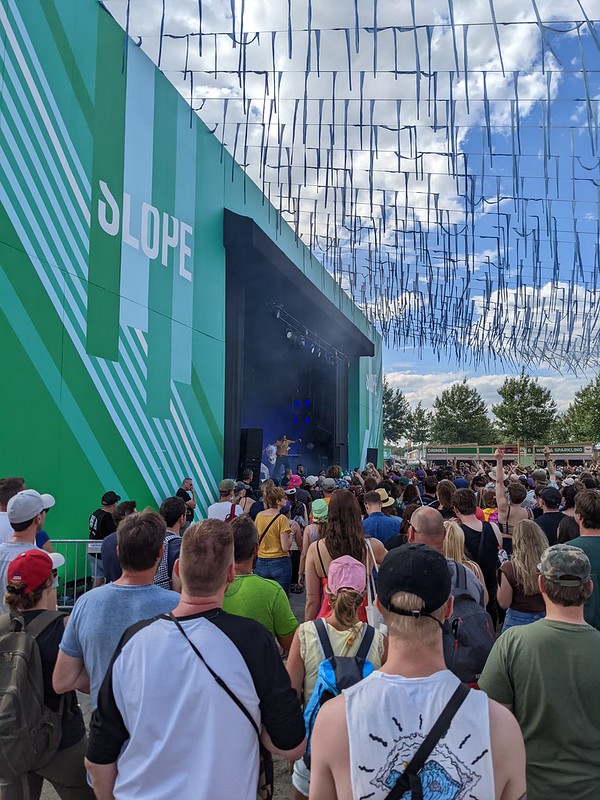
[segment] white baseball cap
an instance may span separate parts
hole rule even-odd
[[[41,494],[35,490],[31,489],[26,489],[19,492],[8,501],[7,507],[8,519],[11,524],[18,524],[32,519],[43,511],[55,506],[55,498],[49,494]]]

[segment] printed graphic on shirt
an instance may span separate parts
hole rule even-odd
[[[423,800],[468,800],[476,796],[473,791],[483,776],[472,768],[488,753],[487,749],[475,753],[470,745],[471,736],[467,735],[458,747],[459,753],[454,753],[443,741],[437,744],[419,774],[423,791]],[[395,785],[425,738],[423,734],[415,732],[408,735],[402,735],[391,743],[374,734],[369,734],[371,740],[381,745],[385,763],[379,768],[375,765],[359,765],[358,769],[364,773],[374,773],[374,777],[369,781],[371,785],[387,794]],[[366,800],[378,796],[379,792],[361,794],[360,800]],[[402,796],[402,800],[410,800],[412,792],[408,791]],[[401,726],[397,719],[392,718],[395,725],[401,730]]]

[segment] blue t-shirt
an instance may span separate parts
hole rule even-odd
[[[36,533],[35,541],[36,547],[43,550],[44,544],[50,540],[49,535],[43,530],[41,530]]]
[[[140,586],[128,586],[110,583],[87,592],[77,601],[67,623],[60,647],[69,656],[82,659],[90,679],[90,702],[92,710],[96,709],[98,693],[111,659],[124,631],[133,624],[173,610],[179,604],[180,596],[177,592],[164,589],[153,584]]]
[[[402,521],[401,517],[389,517],[380,512],[375,512],[368,515],[363,522],[363,528],[366,535],[377,539],[384,543],[390,538],[399,534]]]
[[[106,537],[102,542],[101,551],[102,568],[104,572],[104,576],[107,583],[117,580],[121,577],[122,571],[117,552],[117,536],[115,531]]]

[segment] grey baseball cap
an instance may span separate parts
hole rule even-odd
[[[11,524],[18,524],[32,519],[46,509],[47,510],[55,505],[55,498],[49,494],[41,494],[35,490],[31,489],[26,489],[19,492],[8,501],[7,507],[8,519]]]
[[[589,580],[591,572],[590,562],[585,552],[580,548],[566,544],[557,544],[545,550],[538,565],[539,572],[549,581],[565,587],[576,587],[581,586]]]

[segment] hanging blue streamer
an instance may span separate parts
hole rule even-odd
[[[373,77],[376,78],[377,72],[378,43],[378,21],[377,17],[378,5],[378,0],[372,0],[373,4]]]
[[[498,27],[495,10],[494,4],[494,0],[489,0],[489,4],[491,17],[495,36],[499,59],[503,76],[505,76],[505,71],[500,42],[499,32]]]
[[[166,0],[162,0],[162,8],[160,28],[159,37],[159,47],[157,63],[158,68],[160,69],[162,58],[163,42],[165,25],[166,7]]]

